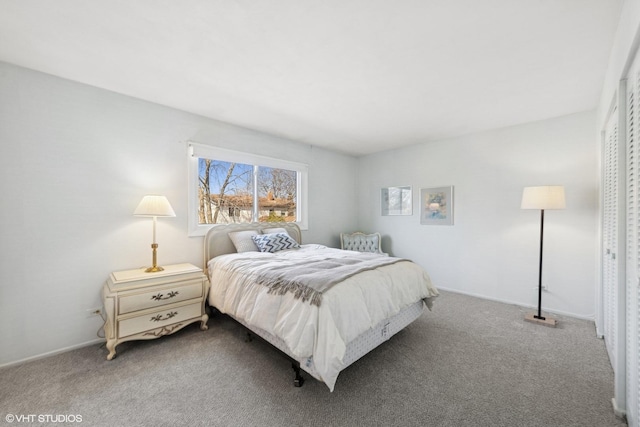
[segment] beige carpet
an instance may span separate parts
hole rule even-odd
[[[80,415],[82,423],[46,423],[42,425],[125,426],[531,426],[624,426],[612,413],[613,375],[602,340],[596,339],[593,322],[562,317],[556,330],[522,321],[525,309],[443,291],[432,312],[425,312],[420,319],[340,374],[334,393],[307,375],[304,387],[295,389],[290,364],[280,353],[260,339],[245,343],[245,328],[219,313],[209,320],[209,331],[201,332],[196,323],[171,336],[151,341],[135,341],[118,345],[118,358],[106,362],[106,348],[97,345],[13,367],[0,369],[0,415],[3,425],[40,425],[36,418],[34,423],[5,422],[11,415]]]

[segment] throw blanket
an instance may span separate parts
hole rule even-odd
[[[268,292],[280,295],[291,292],[296,298],[313,305],[320,306],[322,301],[322,294],[338,283],[361,272],[407,260],[401,258],[389,257],[371,253],[362,253],[349,251],[339,257],[319,259],[284,259],[280,258],[260,259],[252,259],[251,264],[255,271],[254,276],[256,283],[269,288]]]

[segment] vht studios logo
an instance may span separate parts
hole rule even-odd
[[[9,423],[32,423],[36,422],[41,423],[82,423],[82,415],[66,414],[7,414],[4,419]]]

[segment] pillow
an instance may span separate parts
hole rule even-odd
[[[252,239],[252,236],[258,235],[258,232],[254,230],[249,230],[245,231],[240,231],[227,233],[235,247],[238,253],[247,252],[256,252],[260,251]]]
[[[267,234],[282,233],[289,234],[285,228],[281,227],[277,228],[266,228],[262,230],[263,234]]]
[[[270,233],[272,234],[253,235],[251,237],[261,252],[267,252],[274,253],[282,250],[299,248],[300,247],[298,243],[286,233]]]

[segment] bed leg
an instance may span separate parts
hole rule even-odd
[[[294,386],[297,387],[302,387],[304,383],[304,379],[301,374],[301,370],[299,362],[294,361],[293,363],[292,361],[292,367],[295,373]]]

